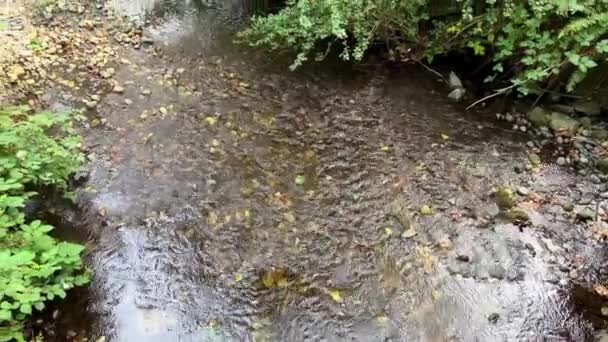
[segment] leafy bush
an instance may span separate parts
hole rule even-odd
[[[82,264],[80,254],[84,248],[80,245],[58,241],[47,234],[54,228],[39,221],[27,222],[24,213],[24,207],[27,200],[37,194],[32,189],[43,186],[53,186],[61,190],[67,190],[67,177],[79,168],[84,159],[79,150],[79,139],[73,133],[69,116],[46,112],[27,116],[27,108],[23,107],[0,108],[0,341],[23,340],[20,323],[32,314],[33,309],[43,310],[45,301],[65,297],[67,289],[87,283],[89,276]],[[52,129],[53,137],[48,134]]]
[[[468,47],[477,55],[486,55],[493,60],[495,74],[486,79],[491,82],[499,75],[510,77],[512,85],[525,94],[531,92],[540,93],[548,88],[564,87],[570,91],[602,60],[608,56],[608,2],[601,0],[530,0],[526,1],[504,0],[459,0],[460,14],[436,16],[434,12],[441,0],[414,0],[410,1],[390,0],[289,0],[286,7],[277,14],[253,18],[251,26],[240,35],[253,46],[267,46],[274,50],[295,49],[298,53],[293,69],[307,60],[313,51],[327,50],[338,44],[342,49],[342,59],[359,61],[374,41],[385,43],[395,57],[404,59],[431,60],[438,55]],[[316,59],[321,60],[326,54],[319,54]]]

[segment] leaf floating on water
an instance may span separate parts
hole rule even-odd
[[[234,278],[235,282],[240,282],[243,278],[242,274],[238,273],[236,274],[235,274]]]
[[[444,140],[448,140],[450,137],[449,136],[445,134],[441,134],[442,139]]]
[[[104,342],[106,341],[106,337],[105,336],[101,336],[99,337],[94,341],[97,342]]]
[[[388,145],[382,144],[380,146],[380,150],[384,152],[386,152],[390,151],[390,147]]]
[[[301,186],[305,184],[306,180],[305,176],[301,175],[297,175],[295,178],[295,184]]]
[[[329,293],[332,299],[333,300],[338,303],[342,303],[343,301],[340,291],[336,289],[332,290]]]
[[[384,228],[386,236],[389,237],[393,234],[393,230],[389,227],[386,227]]]
[[[213,126],[217,121],[217,119],[213,117],[209,116],[205,118],[205,122],[206,121],[208,125]]]

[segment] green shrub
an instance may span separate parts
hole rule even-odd
[[[253,18],[250,27],[240,34],[252,46],[267,46],[274,50],[294,49],[298,54],[292,69],[309,59],[313,51],[327,51],[337,44],[341,49],[343,59],[359,61],[374,41],[386,44],[395,58],[431,61],[435,56],[468,47],[477,55],[486,55],[494,61],[494,73],[486,81],[493,81],[497,75],[504,75],[511,79],[512,85],[525,94],[563,87],[570,91],[601,61],[608,56],[608,2],[601,0],[530,0],[526,1],[504,0],[462,0],[458,2],[461,12],[454,15],[444,15],[431,18],[431,12],[441,0],[289,0],[286,7],[277,14]],[[321,53],[315,58],[320,61],[327,53]]]
[[[47,112],[27,116],[27,107],[12,107],[0,109],[0,341],[23,340],[20,326],[21,322],[31,315],[33,310],[43,310],[45,301],[65,297],[66,290],[87,283],[89,279],[88,273],[83,267],[80,255],[85,247],[72,243],[60,242],[47,234],[54,228],[39,221],[27,222],[24,213],[24,207],[27,200],[36,195],[33,189],[45,186],[52,186],[61,190],[67,190],[67,180],[70,174],[77,170],[83,161],[83,157],[79,150],[79,138],[73,134],[70,118],[67,114],[58,114]]]

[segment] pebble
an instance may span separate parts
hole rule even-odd
[[[608,191],[600,193],[600,198],[604,199],[608,199]]]
[[[517,193],[522,196],[528,196],[530,194],[530,190],[528,188],[524,187],[520,187],[517,189]]]
[[[115,85],[113,89],[113,92],[116,93],[120,94],[124,93],[125,90],[124,87],[123,87],[119,85]]]
[[[584,156],[580,157],[578,161],[579,161],[580,164],[586,164],[590,161],[585,157]]]
[[[535,147],[535,145],[533,141],[528,141],[527,144],[528,147],[533,148]]]
[[[561,166],[566,165],[567,162],[565,158],[564,157],[561,157],[557,158],[556,164]]]
[[[506,270],[500,265],[492,265],[488,270],[488,274],[492,277],[500,280],[505,278]]]
[[[532,153],[530,154],[529,154],[528,158],[531,163],[536,166],[541,164],[541,160],[538,154]]]
[[[131,99],[125,98],[123,102],[127,105],[131,105],[133,102]]]
[[[593,220],[595,217],[595,212],[592,210],[588,208],[583,208],[583,209],[577,212],[577,217],[578,217],[583,220]]]
[[[574,209],[574,207],[572,203],[567,202],[563,204],[562,207],[565,211],[570,212]]]
[[[499,314],[495,313],[493,313],[488,316],[488,321],[493,324],[497,323],[500,317]]]
[[[601,183],[601,179],[595,174],[591,174],[593,175],[589,176],[589,179],[592,183],[599,184]]]
[[[87,101],[86,100],[85,105],[88,109],[92,109],[96,108],[96,107],[98,103],[97,101]]]
[[[522,125],[522,126],[519,127],[519,128],[521,132],[525,132],[527,131],[527,127]]]
[[[146,88],[145,88],[141,90],[141,94],[147,96],[151,94],[151,90]]]
[[[557,143],[559,144],[563,144],[564,142],[563,137],[559,136],[558,136],[556,140]]]
[[[566,273],[570,271],[569,267],[565,265],[561,264],[563,265],[559,265],[558,268],[560,271]]]
[[[508,122],[512,122],[514,121],[514,117],[513,115],[509,113],[510,114],[506,114],[505,116],[505,120]]]

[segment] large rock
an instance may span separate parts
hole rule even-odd
[[[560,130],[575,131],[581,124],[575,119],[565,114],[557,112],[552,112],[549,118],[549,125],[552,129],[556,131]]]
[[[550,120],[551,112],[547,111],[540,107],[534,107],[528,114],[528,118],[532,124],[538,127],[547,126],[549,125]]]
[[[604,159],[599,159],[597,162],[597,168],[604,173],[608,173],[608,158],[602,158]]]
[[[589,116],[596,116],[601,114],[601,107],[599,103],[594,101],[588,101],[584,100],[586,101],[578,101],[574,103],[573,107],[575,111]]]

